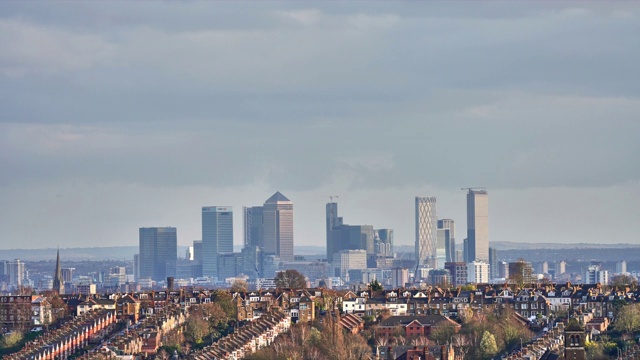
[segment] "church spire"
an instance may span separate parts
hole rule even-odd
[[[57,254],[56,264],[55,271],[53,281],[53,291],[58,292],[56,293],[63,294],[64,292],[64,280],[62,276],[62,270],[60,262],[60,256],[59,249],[58,247]]]

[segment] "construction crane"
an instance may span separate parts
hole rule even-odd
[[[336,198],[336,199],[340,197],[338,196],[329,196],[330,198],[330,202],[333,203],[334,203],[333,199]]]
[[[478,190],[485,190],[486,192],[486,187],[464,187],[460,189],[463,190],[467,190],[471,191]]]

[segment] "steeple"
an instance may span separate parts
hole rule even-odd
[[[62,276],[62,271],[60,261],[59,247],[57,253],[56,265],[53,280],[53,291],[63,295],[64,292],[64,280]]]

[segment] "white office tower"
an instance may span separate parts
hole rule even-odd
[[[622,260],[616,263],[616,273],[619,274],[626,274],[627,272],[627,265],[626,261]]]
[[[489,264],[485,262],[481,261],[474,261],[467,264],[467,273],[468,279],[467,277],[469,283],[481,284],[489,282]]]
[[[583,281],[586,284],[595,284],[599,283],[603,285],[607,285],[609,281],[609,275],[607,270],[601,270],[600,266],[594,265],[590,265],[585,271],[585,275]]]

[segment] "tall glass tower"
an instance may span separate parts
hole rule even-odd
[[[437,253],[438,269],[444,269],[444,262],[455,262],[455,222],[451,219],[440,219],[438,222],[438,228],[437,232],[438,236]]]
[[[489,262],[489,247],[488,224],[488,194],[486,190],[480,190],[468,189],[467,200],[467,226],[468,254],[467,258],[470,263],[475,260]]]
[[[169,272],[167,265],[177,260],[177,229],[174,227],[152,227],[148,228],[139,228],[139,278],[150,278],[157,281],[165,280]]]
[[[211,206],[202,208],[202,272],[203,276],[218,278],[218,255],[222,253],[233,253],[233,209],[229,206]]]
[[[415,215],[416,237],[415,241],[416,253],[416,260],[419,266],[423,265],[434,268],[436,266],[437,228],[436,197],[415,197]]]

